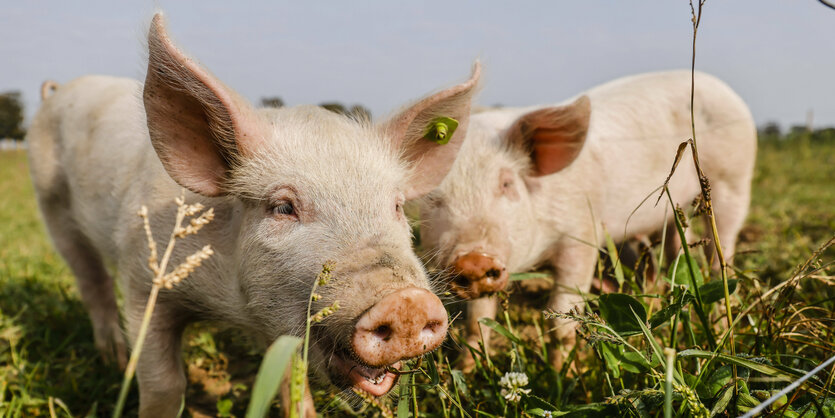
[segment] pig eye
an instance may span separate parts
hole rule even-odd
[[[513,187],[514,183],[512,178],[503,178],[502,181],[501,185],[502,189],[506,192],[510,191]]]
[[[497,194],[508,198],[512,200],[516,200],[519,198],[519,194],[515,187],[515,174],[511,169],[507,168],[502,168],[500,172],[499,179],[499,188]]]
[[[295,216],[295,209],[292,203],[288,201],[281,201],[274,205],[271,209],[271,213],[275,216]]]
[[[404,203],[404,198],[401,196],[396,200],[395,205],[395,211],[398,216],[401,217],[404,215],[403,205]]]

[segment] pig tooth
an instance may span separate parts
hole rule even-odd
[[[379,370],[371,370],[372,374],[368,375],[365,375],[364,378],[368,381],[376,385],[378,385],[383,382],[384,378],[385,378],[386,374],[383,370],[382,374]]]

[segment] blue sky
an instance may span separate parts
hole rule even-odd
[[[255,103],[263,96],[279,95],[289,105],[335,101],[364,104],[377,117],[385,116],[412,99],[466,78],[473,60],[480,57],[484,67],[483,89],[477,101],[482,104],[527,105],[557,102],[592,86],[626,74],[689,67],[691,34],[689,5],[686,0],[573,0],[530,2],[484,1],[430,1],[420,2],[346,1],[288,2],[279,1],[155,1],[7,1],[0,16],[0,91],[22,89],[29,116],[38,104],[38,88],[45,78],[64,82],[84,74],[97,73],[144,78],[144,36],[149,20],[156,8],[166,11],[170,33],[177,43],[230,86]],[[748,103],[758,124],[773,120],[785,126],[805,123],[808,110],[813,110],[815,126],[835,125],[835,13],[814,0],[707,0],[697,45],[697,69],[709,72],[728,82]]]

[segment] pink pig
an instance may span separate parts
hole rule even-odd
[[[674,71],[636,75],[605,83],[559,105],[491,110],[472,115],[465,143],[448,177],[421,203],[422,244],[437,266],[451,270],[451,287],[461,298],[470,299],[467,327],[471,344],[479,337],[479,318],[495,316],[496,302],[486,295],[506,288],[509,273],[523,272],[546,263],[554,268],[557,278],[547,308],[562,312],[583,307],[580,293],[590,291],[599,246],[604,245],[604,227],[617,241],[659,231],[671,222],[672,211],[664,200],[656,206],[654,200],[670,169],[679,144],[690,137],[690,71]],[[720,239],[728,261],[733,255],[736,238],[749,208],[751,182],[756,152],[756,130],[749,110],[740,97],[721,81],[707,74],[695,73],[695,121],[702,168],[710,181]],[[689,149],[669,184],[673,200],[687,206],[701,191]],[[568,322],[556,320],[556,337],[566,346],[573,345],[574,331]]]

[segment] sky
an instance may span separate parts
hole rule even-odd
[[[146,63],[144,39],[153,12],[164,10],[170,34],[178,45],[227,84],[256,104],[266,96],[279,96],[289,105],[338,101],[348,105],[363,104],[379,119],[423,95],[466,79],[476,58],[483,64],[482,90],[477,99],[478,104],[516,106],[556,103],[596,85],[628,74],[690,67],[692,30],[687,0],[446,1],[248,1],[111,1],[5,1],[0,14],[0,91],[22,90],[28,119],[38,106],[40,84],[48,78],[62,83],[84,74],[105,74],[143,79]],[[773,120],[783,126],[804,125],[811,110],[815,127],[835,126],[835,11],[814,0],[706,0],[697,42],[696,68],[722,78],[749,104],[758,126]]]

